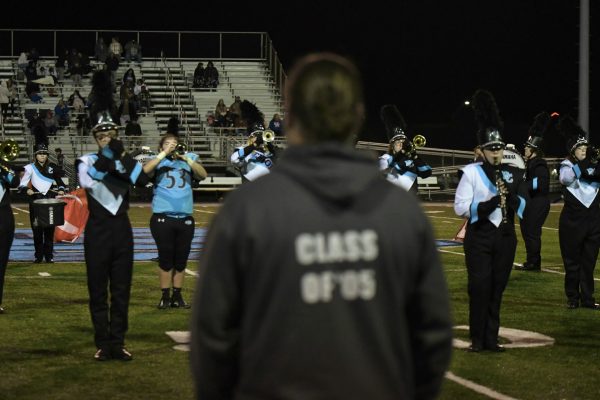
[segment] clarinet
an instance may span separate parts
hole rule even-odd
[[[495,170],[495,176],[496,184],[500,197],[500,206],[502,214],[502,224],[508,224],[507,213],[507,206],[506,201],[507,189],[503,180],[501,172],[499,168]]]

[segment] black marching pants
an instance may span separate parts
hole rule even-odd
[[[14,216],[10,205],[4,207],[0,207],[0,305],[2,304],[4,279],[8,261],[11,246],[14,238],[15,226]]]
[[[30,221],[34,239],[35,259],[40,259],[45,258],[47,261],[53,258],[53,250],[55,226],[43,227],[38,226],[37,217],[32,203],[30,201],[29,207],[30,215]]]
[[[469,314],[470,336],[474,346],[489,348],[496,346],[500,324],[500,311],[503,292],[507,284],[513,265],[517,242],[513,224],[497,227],[486,219],[467,226],[464,242],[465,257],[468,276]]]
[[[132,278],[133,260],[133,237],[131,225],[127,213],[113,217],[90,217],[86,225],[84,243],[87,272],[87,282],[90,299],[89,306],[95,333],[95,345],[99,348],[110,346],[123,346],[126,332],[128,328],[128,310]],[[110,306],[107,298],[110,291]]]
[[[157,246],[159,257],[159,266],[162,270],[167,271],[174,269],[178,272],[184,271],[186,266],[191,249],[191,243],[194,237],[195,223],[193,216],[189,216],[182,218],[177,218],[169,217],[164,214],[154,213],[151,218],[150,223],[151,232]]]
[[[595,303],[594,294],[594,270],[600,246],[600,209],[592,205],[591,209],[575,210],[565,207],[561,213],[559,221],[559,242],[565,270],[565,291],[568,301],[575,303],[581,301],[582,305],[591,305]]]
[[[521,219],[520,227],[526,249],[527,256],[526,263],[535,266],[541,266],[541,243],[542,227],[549,213],[550,207],[550,202],[548,196],[539,196],[531,199],[527,202],[522,221]]]

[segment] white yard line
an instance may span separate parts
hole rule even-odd
[[[498,400],[518,400],[514,398],[506,395],[505,395],[485,386],[476,383],[458,376],[449,371],[448,371],[445,376],[448,379],[458,384],[478,393],[493,399]]]
[[[192,271],[192,270],[186,268],[185,270],[185,274],[186,273],[189,275],[196,277],[198,277],[198,273],[196,271]]]
[[[215,214],[215,212],[213,211],[201,210],[197,208],[194,209],[194,210],[201,213],[206,213]]]
[[[29,211],[24,209],[19,208],[15,206],[13,206],[11,207],[22,212],[29,214]]]

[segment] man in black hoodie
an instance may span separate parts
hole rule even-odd
[[[211,226],[203,255],[192,320],[191,360],[198,399],[428,399],[436,396],[450,360],[452,331],[447,288],[429,224],[414,197],[380,177],[375,161],[354,151],[350,144],[363,118],[362,88],[356,67],[344,58],[331,54],[315,54],[302,59],[288,80],[286,127],[289,147],[271,173],[231,193]]]

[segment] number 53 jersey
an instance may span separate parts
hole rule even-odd
[[[184,160],[165,158],[158,164],[154,178],[154,195],[152,205],[153,213],[162,213],[170,215],[192,215],[193,211],[192,172],[191,168]],[[191,153],[186,153],[186,157],[190,158],[195,161],[198,157],[196,154]]]

